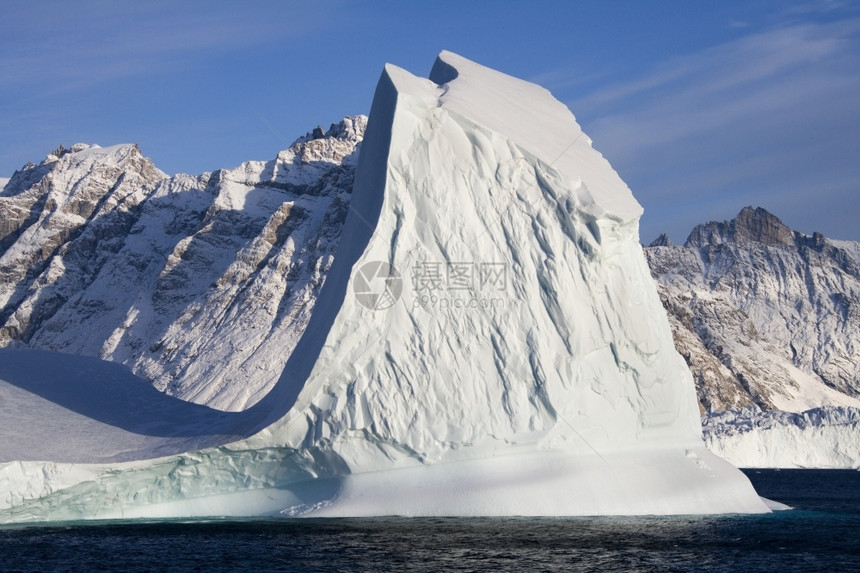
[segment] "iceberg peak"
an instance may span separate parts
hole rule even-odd
[[[430,80],[445,88],[439,104],[446,109],[508,138],[548,167],[557,171],[565,177],[580,183],[576,196],[597,217],[605,215],[624,221],[639,219],[643,210],[627,186],[600,153],[592,148],[592,141],[582,130],[571,111],[543,87],[482,66],[452,52],[442,51],[438,56],[430,74]],[[599,193],[591,192],[599,188]]]

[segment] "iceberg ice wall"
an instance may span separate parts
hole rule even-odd
[[[284,513],[290,515],[546,515],[767,512],[743,474],[704,449],[692,377],[677,351],[637,238],[641,208],[606,160],[595,151],[570,112],[543,89],[443,51],[427,81],[388,64],[379,81],[358,166],[351,208],[336,256],[309,323],[272,392],[246,414],[248,428],[267,427],[245,440],[202,452],[123,464],[6,464],[0,467],[0,484],[13,493],[0,506],[0,520],[94,517]]]

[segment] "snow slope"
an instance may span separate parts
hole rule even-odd
[[[90,358],[37,350],[0,349],[0,419],[4,420],[0,434],[0,462],[15,461],[93,462],[124,461],[178,453],[237,440],[243,435],[229,433],[239,420],[241,415],[223,412],[172,397],[158,391],[147,382],[134,376],[123,366]]]
[[[388,64],[378,84],[341,242],[309,319],[277,383],[267,395],[242,414],[246,430],[256,424],[268,426],[250,438],[215,449],[123,464],[4,464],[0,471],[7,497],[0,518],[9,521],[103,517],[272,513],[295,515],[537,515],[752,512],[768,511],[742,473],[707,451],[702,443],[694,389],[688,368],[673,347],[671,334],[638,242],[639,205],[609,164],[594,150],[569,111],[544,90],[443,51],[427,81]],[[544,127],[552,126],[557,136],[541,138]]]

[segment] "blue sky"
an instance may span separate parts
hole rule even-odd
[[[765,207],[802,232],[820,231],[833,238],[860,239],[860,2],[751,0],[459,2],[284,1],[280,2],[40,2],[9,0],[0,3],[0,175],[7,176],[28,161],[37,162],[59,144],[135,142],[163,171],[198,173],[236,165],[249,159],[270,159],[299,135],[350,114],[367,113],[382,65],[389,61],[422,76],[428,73],[436,54],[444,48],[515,76],[540,83],[571,108],[582,126],[643,203],[642,240],[647,243],[663,230],[681,242],[695,223],[732,218],[745,204]]]

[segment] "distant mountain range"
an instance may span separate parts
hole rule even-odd
[[[169,177],[154,166],[135,145],[62,147],[15,173],[0,193],[0,347],[29,347],[97,357],[121,363],[168,394],[223,410],[242,410],[257,402],[274,385],[305,326],[335,255],[350,202],[355,163],[367,120],[359,115],[304,136],[270,162],[247,162],[235,169]],[[850,446],[860,438],[860,296],[860,243],[831,240],[818,233],[808,236],[791,229],[766,210],[747,207],[732,221],[699,224],[681,247],[662,236],[643,249],[673,330],[676,347],[693,371],[709,445],[732,461],[758,465],[858,465],[860,457]],[[809,433],[792,443],[785,435],[820,431],[823,426],[838,427],[839,442],[850,444],[836,456],[790,457],[790,449],[817,448]],[[785,455],[756,455],[767,439]],[[793,417],[781,412],[810,412]]]

